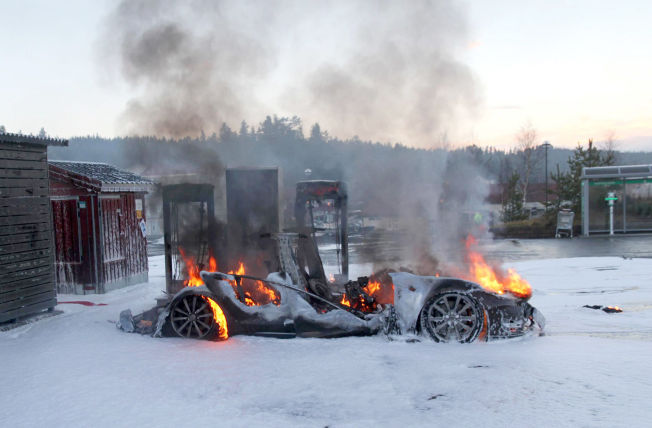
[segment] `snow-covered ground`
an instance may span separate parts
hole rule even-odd
[[[547,336],[467,345],[387,341],[384,337],[281,340],[237,336],[222,343],[171,338],[157,339],[118,331],[114,323],[120,311],[129,307],[135,312],[149,308],[164,287],[162,256],[150,258],[150,282],[104,295],[59,296],[59,301],[82,300],[104,303],[108,306],[58,305],[63,314],[0,333],[0,427],[85,426],[91,427],[148,426],[282,427],[441,426],[506,427],[652,426],[652,283],[652,259],[582,258],[520,262],[512,265],[535,287],[531,302],[548,318]],[[618,315],[582,308],[584,304],[619,305],[626,311]]]

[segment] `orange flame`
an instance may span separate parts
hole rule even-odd
[[[248,283],[244,283],[244,278],[241,282],[242,287],[244,290],[244,301],[247,306],[258,306],[270,303],[280,306],[280,297],[275,290],[267,286],[261,281],[253,281],[255,285],[253,288]],[[228,272],[229,274],[244,275],[246,274],[244,263],[240,262],[237,270]],[[232,280],[231,283],[237,295],[236,283]]]
[[[356,307],[364,312],[374,312],[377,308],[377,304],[376,300],[382,293],[382,287],[380,281],[370,279],[366,286],[361,289],[369,296],[373,298],[372,300],[368,301],[363,297],[365,296],[360,296],[359,301],[355,303],[357,303]],[[393,283],[392,286],[393,289]]]
[[[344,306],[351,307],[364,312],[368,313],[376,311],[379,303],[393,303],[393,284],[391,283],[383,285],[381,282],[375,279],[370,279],[366,286],[362,287],[363,294],[359,294],[352,297],[346,294],[343,294],[339,303]]]
[[[228,272],[228,274],[245,275],[246,273],[244,265],[244,263],[240,261],[238,269],[235,271],[232,270]]]
[[[394,285],[391,281],[391,278],[387,274],[380,273],[378,274],[374,274],[369,280],[367,286],[363,287],[363,291],[370,296],[374,298],[374,303],[370,309],[375,310],[375,304],[394,304]]]
[[[508,292],[519,298],[527,298],[531,296],[532,290],[531,285],[512,269],[508,269],[506,275],[499,271],[495,270],[485,262],[483,255],[473,249],[477,244],[476,240],[469,234],[466,241],[467,255],[470,262],[469,273],[472,281],[476,282],[484,288],[498,294],[503,294]]]
[[[368,295],[373,297],[380,289],[381,285],[379,281],[371,280],[370,280],[366,287],[363,287],[363,289]]]
[[[343,294],[341,299],[340,304],[349,307],[351,307],[351,302],[350,302],[345,294]]]
[[[184,282],[184,286],[191,287],[198,287],[204,285],[204,283],[199,273],[200,271],[198,266],[188,257],[183,249],[179,247],[179,252],[185,265],[188,278]],[[218,324],[218,335],[220,339],[228,339],[228,328],[225,316],[222,309],[220,307],[215,301],[207,297],[202,296],[203,299],[208,302],[212,310],[215,322]],[[214,257],[212,255],[209,259],[209,271],[217,271],[217,263]]]

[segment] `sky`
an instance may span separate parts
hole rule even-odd
[[[546,140],[558,147],[571,147],[589,138],[600,141],[613,133],[621,150],[652,150],[652,25],[652,4],[646,1],[534,0],[530,1],[506,0],[482,1],[459,2],[468,22],[468,44],[457,51],[458,59],[469,67],[477,84],[478,105],[473,114],[461,117],[448,136],[453,145],[472,144],[507,148],[515,146],[515,135],[521,127],[529,123],[536,129],[540,140]],[[66,138],[79,135],[96,134],[111,136],[124,134],[119,118],[137,89],[114,76],[99,56],[98,41],[106,16],[116,6],[114,1],[93,1],[1,0],[0,11],[4,24],[0,28],[0,89],[4,98],[0,106],[0,122],[9,132],[37,133],[42,126],[50,135]],[[264,114],[303,115],[278,100],[269,88],[288,85],[288,76],[305,68],[306,61],[281,55],[268,81],[256,83],[269,97],[245,119],[251,123],[261,122]],[[359,135],[363,138],[384,139],[380,135]],[[321,121],[316,117],[304,117],[306,122]],[[392,140],[401,140],[401,136],[391,135]],[[311,23],[301,23],[308,29]]]
[[[613,132],[624,151],[642,145],[638,138],[652,135],[652,58],[649,54],[652,43],[652,4],[645,1],[576,1],[499,1],[473,2],[471,9],[471,25],[474,43],[470,52],[468,63],[482,82],[486,104],[483,116],[474,131],[480,140],[508,141],[520,124],[530,121],[542,137],[559,146],[576,144],[577,140],[591,138],[598,140]],[[652,151],[652,137],[644,147]]]

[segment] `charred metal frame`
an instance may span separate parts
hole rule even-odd
[[[166,289],[167,293],[173,294],[183,288],[183,278],[176,278],[173,266],[173,257],[176,261],[180,257],[179,246],[188,243],[179,242],[179,235],[178,209],[181,204],[200,203],[200,210],[204,210],[203,214],[207,220],[207,231],[197,231],[197,240],[194,244],[204,249],[206,254],[215,254],[216,246],[215,240],[216,230],[214,211],[214,186],[209,184],[186,184],[164,185],[162,191],[164,234]]]
[[[343,283],[348,280],[349,267],[348,246],[348,197],[345,183],[338,181],[320,180],[297,182],[295,208],[295,216],[298,232],[312,235],[314,231],[313,224],[307,225],[305,221],[306,213],[306,207],[310,202],[332,200],[337,214],[337,221],[340,226],[336,239],[341,248],[341,269]],[[316,248],[302,248],[299,253],[307,256],[306,260],[300,260],[300,264],[305,264],[308,268],[310,277],[314,277],[322,281],[326,282],[322,264]],[[304,245],[315,245],[314,240],[307,240]],[[310,255],[316,254],[317,260]]]
[[[282,221],[280,209],[280,193],[279,172],[278,168],[227,168],[225,176],[226,180],[227,236],[227,266],[234,267],[243,262],[247,267],[247,271],[262,276],[278,270],[276,247],[273,242],[263,237],[279,232]]]

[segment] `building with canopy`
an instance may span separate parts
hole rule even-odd
[[[610,223],[609,194],[613,191],[614,203],[613,215],[614,233],[652,232],[652,165],[629,165],[622,166],[584,167],[581,178],[582,232],[586,237],[591,234],[610,233]]]

